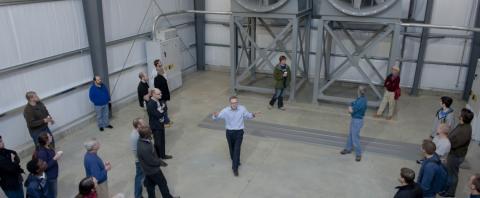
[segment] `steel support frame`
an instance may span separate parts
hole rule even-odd
[[[345,103],[349,103],[353,99],[334,96],[329,96],[324,93],[335,81],[346,81],[341,79],[341,75],[352,67],[356,68],[361,77],[362,83],[368,84],[375,94],[377,100],[369,100],[368,105],[374,107],[379,106],[382,95],[371,78],[359,65],[359,60],[364,60],[367,64],[374,72],[376,77],[382,82],[387,74],[382,75],[374,65],[366,54],[368,51],[390,35],[392,40],[390,48],[390,56],[388,60],[387,71],[389,71],[396,61],[400,59],[401,41],[401,27],[398,20],[384,20],[364,18],[360,20],[350,17],[323,17],[318,20],[317,42],[316,65],[314,79],[312,103],[316,103],[320,100]],[[357,42],[349,32],[344,27],[342,30],[346,37],[352,44],[354,48],[354,52],[350,51],[341,40],[337,34],[330,27],[331,23],[337,23],[342,27],[342,22],[346,21],[379,24],[384,24],[384,27],[375,33],[371,38],[367,40],[361,45]],[[346,56],[347,59],[331,72],[330,69],[330,60],[332,41],[337,45]],[[325,84],[320,87],[321,75],[321,67],[324,59]]]
[[[289,101],[294,101],[296,93],[308,79],[308,72],[310,44],[311,20],[311,14],[307,12],[296,15],[265,14],[251,13],[233,13],[230,22],[230,29],[231,74],[231,81],[232,95],[237,94],[237,91],[241,90],[267,94],[273,94],[275,89],[254,86],[253,83],[246,85],[242,85],[241,82],[249,77],[252,82],[256,82],[256,73],[266,65],[273,69],[277,64],[270,61],[277,53],[282,51],[291,61],[291,70],[292,74],[290,88],[284,93],[289,96]],[[265,48],[259,46],[256,39],[256,27],[261,24],[273,39],[271,43]],[[287,19],[289,22],[281,31],[275,34],[270,25],[265,22],[265,18],[272,19]],[[242,63],[244,53],[246,54],[248,66],[240,71],[240,66]],[[288,50],[285,42],[290,38],[292,49]],[[247,19],[246,27],[240,20],[245,18]],[[303,34],[300,30],[302,24],[304,28]],[[279,49],[277,50],[266,50],[264,49]],[[241,46],[238,45],[241,41]],[[240,51],[240,59],[239,56],[239,49]]]

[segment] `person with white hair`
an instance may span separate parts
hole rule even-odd
[[[393,119],[392,118],[394,113],[396,102],[398,99],[400,95],[400,85],[399,87],[400,81],[400,68],[396,65],[392,67],[392,73],[386,77],[385,81],[384,82],[385,91],[380,105],[375,115],[375,117],[381,117],[387,105],[388,105],[388,109],[387,120]]]
[[[359,86],[358,91],[358,96],[356,100],[352,102],[350,106],[348,107],[348,111],[352,117],[350,125],[349,135],[347,138],[347,142],[345,148],[341,152],[342,155],[348,154],[352,152],[352,149],[354,149],[356,154],[356,158],[355,159],[357,162],[361,160],[361,156],[360,133],[362,127],[364,122],[363,118],[365,114],[367,107],[367,100],[365,96],[366,88],[363,86]]]
[[[84,157],[84,166],[86,173],[86,177],[94,176],[98,183],[97,192],[97,198],[109,198],[108,185],[107,178],[107,172],[111,170],[111,164],[107,161],[104,163],[102,159],[97,155],[98,150],[100,149],[100,145],[99,141],[94,138],[92,138],[84,142],[84,146],[87,152]]]

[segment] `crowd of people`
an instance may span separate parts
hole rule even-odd
[[[394,198],[434,197],[438,195],[445,197],[455,197],[460,165],[464,162],[472,136],[472,128],[470,124],[475,114],[465,108],[461,109],[457,121],[455,117],[455,112],[451,107],[453,99],[444,95],[440,100],[440,108],[435,112],[432,130],[421,144],[423,158],[416,161],[421,166],[415,183],[416,173],[410,168],[401,168],[398,190]],[[148,117],[148,121],[142,117],[135,118],[132,123],[133,129],[130,135],[130,144],[135,160],[134,198],[141,198],[144,185],[149,198],[154,198],[157,185],[163,198],[179,198],[170,193],[166,178],[160,167],[169,166],[164,160],[173,159],[173,155],[167,155],[165,147],[165,128],[171,127],[173,122],[169,119],[167,101],[171,100],[165,70],[160,60],[155,60],[154,65],[157,72],[152,89],[148,83],[148,77],[143,71],[138,74],[140,81],[137,89],[139,105]],[[54,120],[35,92],[29,90],[26,94],[27,104],[24,110],[24,117],[31,137],[35,146],[31,159],[25,167],[29,173],[24,182],[23,175],[24,171],[20,164],[20,158],[15,151],[6,148],[0,135],[0,186],[8,198],[19,198],[27,196],[33,198],[57,198],[59,170],[58,162],[64,153],[55,149],[55,142],[48,124],[54,124]],[[101,144],[96,138],[87,139],[83,144],[86,150],[83,160],[86,177],[79,182],[77,198],[110,198],[108,187],[108,173],[112,167],[111,163],[102,159],[98,154]],[[212,120],[224,120],[228,147],[232,164],[233,176],[239,176],[240,156],[245,127],[244,121],[258,117],[262,112],[249,112],[245,106],[239,104],[239,99],[233,95],[229,100],[230,105],[217,112],[212,113]],[[344,155],[355,152],[355,161],[360,162],[362,158],[362,146],[360,142],[360,133],[364,123],[364,118],[367,108],[366,87],[360,86],[357,90],[357,98],[347,107],[351,118],[348,137],[344,148],[340,153]],[[109,122],[110,96],[108,88],[103,84],[100,76],[95,76],[89,91],[89,98],[95,108],[97,125],[100,132],[114,127]],[[396,102],[400,96],[400,68],[393,65],[391,74],[386,77],[384,84],[385,92],[380,106],[373,117],[380,118],[387,108],[387,120],[393,119]],[[283,101],[284,90],[290,85],[291,72],[284,56],[280,56],[279,61],[273,72],[275,83],[275,92],[268,104],[268,109],[272,109],[277,102],[278,109],[286,111]],[[472,198],[480,198],[480,174],[475,174],[469,179],[468,186]],[[113,197],[121,198],[123,194],[118,194]]]

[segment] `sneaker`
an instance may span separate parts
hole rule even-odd
[[[113,129],[113,126],[112,125],[108,125],[107,128],[112,129]]]
[[[352,152],[345,149],[343,150],[339,153],[343,155],[348,154]]]
[[[98,129],[102,132],[105,130],[103,129],[105,128],[101,127]]]
[[[355,159],[355,161],[359,162],[360,160],[361,162],[361,156],[356,156]]]
[[[286,110],[285,107],[280,107],[279,110],[285,111]]]
[[[172,124],[168,123],[170,124],[164,124],[164,128],[171,128],[172,126]]]

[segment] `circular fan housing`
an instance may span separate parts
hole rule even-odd
[[[328,0],[329,3],[338,10],[343,13],[347,15],[356,16],[370,16],[375,15],[384,11],[388,9],[394,5],[398,0]]]
[[[286,4],[289,0],[235,0],[236,2],[244,8],[251,11],[256,12],[270,12],[275,10],[281,7]]]

